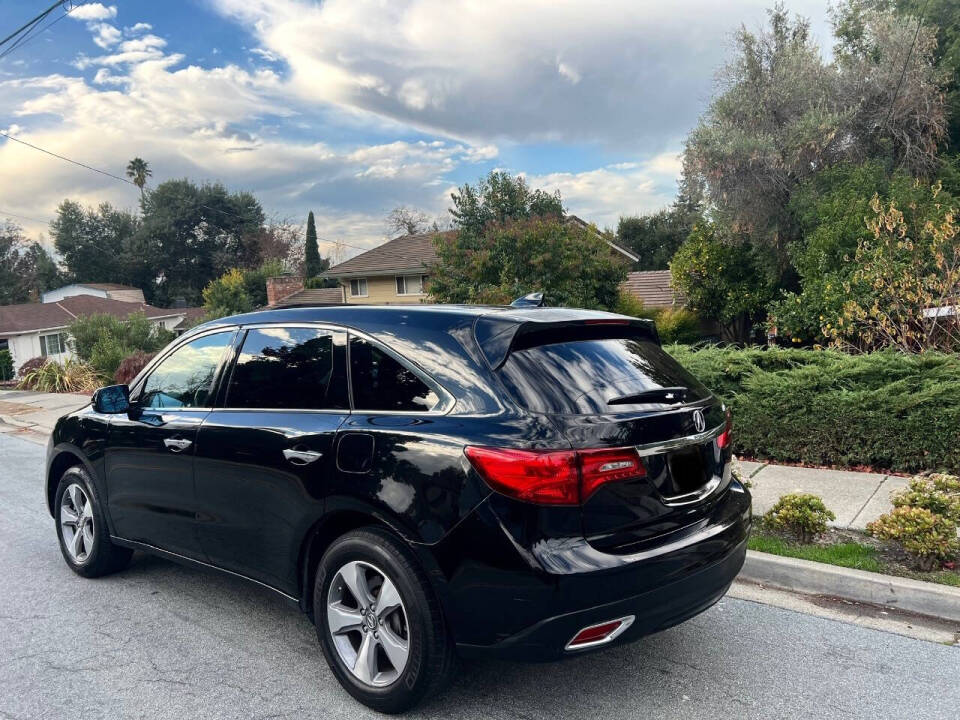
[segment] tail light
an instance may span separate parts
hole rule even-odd
[[[573,505],[584,502],[600,487],[606,483],[646,476],[646,472],[639,456],[633,448],[563,451],[524,450],[469,446],[464,451],[475,469],[493,489],[514,498],[538,504],[561,505]]]
[[[717,446],[721,450],[731,444],[732,440],[732,417],[730,411],[726,410],[726,423],[723,431],[717,438]]]
[[[632,615],[622,618],[586,627],[580,631],[564,646],[567,651],[597,646],[611,641],[628,629],[636,617]]]

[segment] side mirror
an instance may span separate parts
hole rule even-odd
[[[92,400],[94,409],[97,413],[113,414],[126,412],[130,409],[129,390],[129,385],[114,385],[101,388],[94,392]]]

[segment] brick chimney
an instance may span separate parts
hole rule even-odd
[[[266,280],[266,288],[267,300],[269,307],[279,303],[284,299],[297,292],[304,289],[304,278],[288,275],[271,277]]]

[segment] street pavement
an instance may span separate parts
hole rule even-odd
[[[73,574],[62,560],[41,492],[42,446],[0,434],[0,718],[294,718],[377,718],[342,691],[325,665],[310,621],[274,593],[230,576],[185,567],[138,554],[129,570],[108,578],[87,581]],[[631,645],[550,665],[525,665],[490,661],[468,663],[447,693],[407,716],[413,718],[686,718],[956,718],[960,700],[960,649],[728,596],[710,610],[687,623]]]

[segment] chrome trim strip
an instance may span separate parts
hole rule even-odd
[[[725,422],[716,427],[704,432],[664,441],[634,446],[641,458],[674,450],[691,445],[698,444],[714,439],[722,433],[725,427]]]
[[[573,652],[598,646],[611,642],[617,637],[627,630],[633,623],[635,619],[635,615],[631,615],[620,618],[616,618],[585,627],[576,632],[569,642],[565,645],[564,649],[569,652]],[[576,645],[575,647],[570,647],[574,640],[580,633],[590,629],[611,623],[612,622],[621,622],[621,625],[608,635],[598,640]]]

